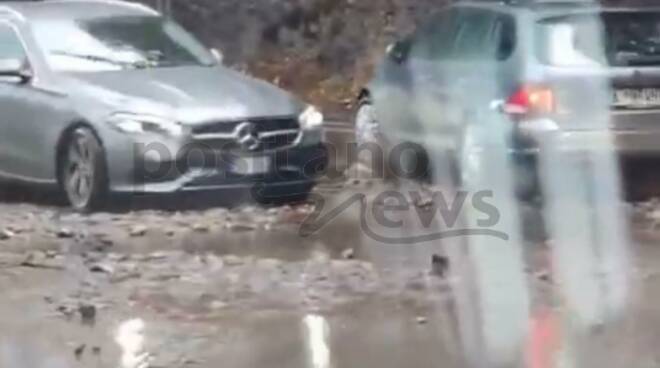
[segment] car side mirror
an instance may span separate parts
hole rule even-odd
[[[19,59],[0,59],[0,79],[6,79],[15,80],[19,83],[27,83],[33,76],[31,70],[25,66],[25,62]]]
[[[407,60],[411,50],[412,43],[408,40],[404,40],[402,41],[398,41],[388,46],[386,51],[389,58],[393,61],[398,64],[403,64]]]
[[[213,57],[218,64],[223,64],[224,58],[224,54],[220,50],[216,48],[211,48],[210,51]]]

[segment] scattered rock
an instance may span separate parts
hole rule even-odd
[[[255,230],[257,227],[257,225],[252,223],[246,223],[228,222],[226,225],[227,229],[237,232],[246,232]]]
[[[341,254],[342,259],[351,260],[355,258],[355,252],[353,248],[346,248]]]
[[[553,280],[551,272],[547,270],[543,270],[543,271],[536,272],[534,275],[535,278],[540,281],[551,283],[553,282]]]
[[[93,246],[94,250],[101,251],[114,246],[114,242],[110,237],[108,234],[100,233],[98,233],[93,235],[93,237],[96,242]]]
[[[36,251],[28,254],[20,265],[24,267],[45,269],[62,270],[66,269],[66,268],[61,257],[50,257],[46,252],[40,251]]]
[[[82,344],[75,348],[74,353],[75,358],[79,361],[81,360],[83,355],[86,348],[86,344]]]
[[[420,198],[418,198],[414,201],[414,205],[420,209],[429,210],[433,209],[434,203],[435,205],[433,198],[431,197],[424,198],[420,196]]]
[[[228,255],[223,257],[224,264],[228,266],[239,266],[245,264],[245,260],[237,256],[233,255]]]
[[[147,227],[143,225],[138,225],[134,226],[130,229],[129,234],[132,237],[141,237],[146,235],[148,231]]]
[[[431,274],[442,278],[446,277],[450,267],[449,261],[446,257],[438,255],[433,255],[432,257]]]
[[[424,325],[428,323],[428,319],[426,317],[420,316],[416,318],[416,322],[421,325]]]
[[[57,306],[56,311],[60,313],[64,316],[66,320],[69,320],[74,316],[75,312],[75,308],[74,308],[67,304],[62,304]]]
[[[69,239],[75,237],[75,233],[73,230],[64,227],[57,230],[56,234],[57,238],[64,239]]]
[[[109,281],[113,284],[116,284],[124,282],[133,279],[139,279],[143,276],[140,272],[134,271],[129,271],[127,272],[122,272],[118,274],[113,274]]]
[[[95,326],[97,310],[95,306],[90,304],[79,304],[78,311],[80,315],[82,324],[88,326]]]
[[[112,265],[108,264],[101,263],[97,263],[90,266],[89,270],[94,273],[113,274],[114,272],[114,268]]]
[[[210,226],[205,224],[194,224],[192,228],[192,230],[198,233],[208,233],[210,230]]]
[[[8,229],[3,229],[5,230],[0,231],[0,240],[8,240],[12,238],[16,235],[15,232],[12,231]]]

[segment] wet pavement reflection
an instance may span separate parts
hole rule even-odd
[[[230,210],[216,209],[175,213],[144,210],[134,213],[81,216],[61,212],[56,208],[38,208],[25,205],[8,207],[2,214],[12,225],[31,212],[39,212],[33,229],[21,228],[0,253],[0,317],[0,367],[52,368],[86,367],[133,368],[160,367],[284,367],[288,368],[399,367],[467,367],[476,363],[466,346],[453,288],[460,283],[450,271],[455,264],[446,264],[446,240],[394,245],[363,236],[361,206],[352,206],[310,236],[302,237],[299,228],[313,209],[310,205],[276,208],[244,207]],[[585,347],[596,356],[606,348],[621,358],[604,360],[599,367],[621,367],[630,362],[641,362],[650,367],[657,366],[655,343],[658,321],[654,297],[659,295],[660,254],[654,245],[660,237],[655,226],[639,220],[634,223],[636,264],[632,271],[637,287],[633,313],[614,327],[598,328],[576,339],[598,342]],[[533,303],[528,322],[530,333],[525,342],[526,366],[544,368],[562,355],[569,342],[560,340],[561,306],[554,290],[548,244],[534,229],[543,228],[533,207],[522,209],[534,239],[525,242],[526,277]],[[436,226],[425,227],[419,220],[418,205],[396,215],[404,222],[403,228],[384,228],[374,216],[378,194],[392,189],[391,184],[360,181],[320,186],[330,209],[361,192],[369,205],[364,222],[385,238],[405,234],[438,231]],[[635,216],[652,219],[656,206],[646,205],[633,210]],[[414,185],[404,184],[403,193],[421,189]],[[135,229],[137,219],[146,229]]]

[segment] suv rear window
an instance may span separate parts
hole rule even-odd
[[[470,8],[468,9],[454,9],[439,13],[417,31],[415,35],[415,44],[413,50],[415,57],[434,60],[491,61],[495,59],[501,61],[508,59],[514,51],[516,46],[516,32],[514,20],[510,16],[483,10]]]
[[[608,64],[614,66],[660,66],[660,12],[606,12],[598,14],[582,14],[549,18],[539,21],[537,33],[537,53],[542,62],[553,65],[562,66],[586,66],[596,64]]]

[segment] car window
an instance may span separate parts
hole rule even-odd
[[[573,15],[549,18],[540,20],[537,27],[537,54],[542,61],[549,64],[559,66],[587,66],[606,63],[612,66],[656,67],[660,66],[660,12],[625,12],[621,11]],[[604,47],[597,41],[604,37]]]
[[[454,59],[466,60],[481,59],[491,59],[493,50],[493,47],[491,35],[496,18],[495,14],[489,11],[474,9],[464,9],[460,11],[460,19],[457,31],[455,35],[454,44],[452,55]]]
[[[493,28],[491,40],[494,48],[495,58],[499,61],[507,60],[513,53],[516,47],[516,29],[514,19],[510,16],[502,15],[497,17]]]
[[[10,25],[6,24],[0,23],[0,59],[18,59],[23,60],[26,56],[25,51],[22,44],[20,39],[15,30]]]
[[[455,32],[457,23],[456,10],[443,10],[432,16],[429,21],[419,28],[414,36],[414,45],[412,53],[415,57],[425,59],[445,59],[451,57]]]
[[[172,67],[186,65],[201,65],[208,66],[214,64],[214,59],[208,50],[195,38],[171,20],[152,16],[105,16],[80,19],[56,19],[34,23],[33,30],[36,41],[43,51],[51,68],[57,71],[80,72],[94,72],[141,68]]]

